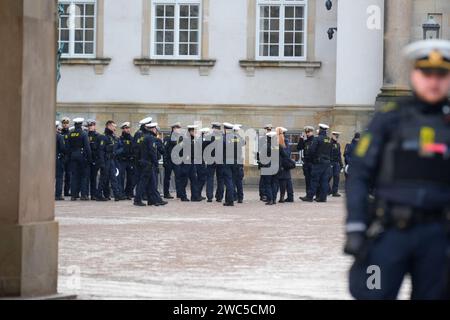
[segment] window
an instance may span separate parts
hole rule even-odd
[[[161,59],[200,59],[201,31],[201,0],[154,0],[152,9],[153,33],[151,44],[151,54],[152,58]]]
[[[256,40],[256,57],[260,60],[306,60],[306,44],[307,34],[306,30],[307,4],[307,0],[257,0],[257,24],[256,29],[257,33]]]
[[[91,58],[95,57],[96,26],[96,0],[60,0],[59,3],[62,7],[63,12],[59,20],[59,26],[58,30],[59,34],[59,46],[62,52],[62,57],[71,58]]]

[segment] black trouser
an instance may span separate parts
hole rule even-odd
[[[100,169],[98,165],[96,164],[91,164],[89,170],[90,168],[89,178],[90,192],[90,196],[96,198],[102,196],[98,194],[98,174]]]

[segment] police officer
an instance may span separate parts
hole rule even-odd
[[[204,151],[209,142],[207,141],[207,137],[210,133],[210,128],[202,128],[200,131],[200,136],[197,141],[199,145],[198,147],[200,150],[200,144],[201,146],[201,161],[199,158],[197,162],[202,162],[200,163],[195,163],[197,175],[197,186],[198,192],[203,201],[207,198],[202,196],[204,187],[205,187],[208,177],[208,173],[207,166],[205,160],[203,156]]]
[[[132,200],[134,195],[135,163],[135,157],[133,147],[133,137],[131,134],[131,126],[130,122],[125,122],[120,125],[122,133],[119,139],[119,148],[118,160],[120,173],[119,178],[119,186],[122,193],[126,196],[128,200]]]
[[[88,178],[88,167],[92,160],[91,151],[87,133],[83,131],[82,126],[84,119],[82,118],[77,118],[73,120],[74,124],[74,129],[68,134],[67,147],[70,161],[71,183],[71,200],[76,201],[81,191],[81,200],[85,201],[89,200],[88,195],[87,184],[86,182]]]
[[[279,155],[279,148],[278,137],[277,132],[270,131],[266,134],[266,138],[264,144],[260,150],[261,174],[263,185],[263,192],[265,196],[266,200],[266,205],[275,205],[279,188],[278,176],[280,165],[280,158],[273,158]],[[262,155],[267,156],[262,158]]]
[[[66,147],[64,137],[60,133],[60,122],[57,120],[55,124],[56,128],[56,161],[55,192],[55,201],[61,201],[65,200],[62,195],[63,185],[64,167],[64,163],[66,155]]]
[[[225,189],[225,199],[224,206],[234,206],[234,198],[235,188],[233,178],[233,170],[235,163],[235,156],[234,151],[235,145],[234,140],[235,136],[232,132],[234,125],[230,123],[224,123],[224,135],[223,154],[224,158],[223,171]]]
[[[87,120],[88,131],[88,135],[92,156],[92,162],[89,166],[89,178],[88,187],[90,188],[90,192],[91,200],[96,200],[98,196],[98,174],[100,169],[98,164],[99,158],[99,152],[100,134],[96,130],[96,120]]]
[[[207,166],[207,170],[206,193],[208,202],[212,202],[214,195],[214,181],[215,177],[217,185],[216,188],[215,198],[217,202],[222,202],[224,194],[223,162],[223,155],[218,153],[223,153],[223,135],[221,131],[222,127],[222,124],[214,121],[211,125],[211,130],[209,134],[205,136],[205,154],[208,159],[206,160]]]
[[[233,135],[232,142],[234,145],[234,163],[232,167],[234,190],[234,201],[237,201],[237,203],[242,204],[244,199],[244,190],[243,186],[244,172],[244,154],[242,149],[245,145],[245,139],[241,136],[240,131],[242,126],[239,124],[235,124],[233,127]]]
[[[302,168],[305,179],[306,193],[307,194],[311,192],[311,183],[312,169],[313,161],[310,148],[314,139],[314,134],[315,128],[311,126],[306,126],[304,129],[305,134],[301,137],[297,146],[299,152],[302,153],[302,160],[303,164]],[[306,198],[306,196],[302,198]]]
[[[288,129],[281,127],[276,129],[282,137],[281,137],[280,141],[284,143],[280,143],[280,170],[278,176],[279,185],[280,193],[280,198],[279,203],[290,203],[294,202],[294,193],[292,179],[291,174],[291,170],[283,166],[283,161],[292,161],[284,159],[291,159],[291,153],[290,142],[286,135]],[[287,193],[287,199],[284,198]]]
[[[100,181],[98,189],[98,201],[110,200],[110,190],[112,189],[115,200],[116,201],[126,200],[128,198],[121,194],[118,182],[119,171],[116,159],[118,148],[118,140],[115,134],[117,126],[114,121],[110,120],[106,122],[104,134],[101,136],[101,140],[99,150],[100,160],[99,158],[100,176]]]
[[[332,144],[331,165],[331,171],[329,191],[329,195],[331,195],[334,197],[342,197],[339,193],[340,173],[343,168],[343,164],[340,144],[338,140],[341,133],[339,132],[332,132],[331,140]],[[332,180],[332,185],[331,183]]]
[[[448,263],[445,256],[448,249],[448,235],[445,228],[449,218],[450,198],[450,104],[448,98],[450,87],[450,42],[442,40],[426,40],[409,45],[404,52],[414,65],[410,78],[414,96],[398,102],[390,102],[377,113],[355,149],[347,185],[347,237],[345,252],[356,257],[350,272],[350,291],[356,299],[395,299],[406,274],[410,274],[412,282],[412,299],[442,299],[446,283]],[[372,291],[368,286],[368,266],[375,266],[378,271],[379,287]],[[373,201],[369,201],[369,190],[374,186]]]
[[[195,163],[195,159],[196,129],[198,129],[198,125],[190,125],[186,128],[188,129],[187,137],[184,138],[182,142],[183,145],[183,163],[181,165],[181,189],[180,187],[181,195],[181,201],[186,202],[190,200],[187,196],[186,189],[189,181],[191,190],[191,197],[190,201],[196,202],[202,201],[202,199],[198,189],[198,183],[196,170]],[[188,151],[186,155],[184,151]]]
[[[181,198],[180,185],[181,187],[180,176],[180,166],[173,163],[172,158],[172,152],[174,147],[181,142],[181,137],[180,133],[181,127],[181,123],[178,122],[171,125],[171,134],[165,137],[163,143],[165,149],[163,162],[164,170],[164,176],[163,191],[165,199],[175,199],[170,193],[170,184],[172,175],[172,171],[174,173],[175,181],[176,194],[177,198]]]
[[[355,133],[354,137],[351,142],[351,143],[346,145],[344,153],[345,168],[345,172],[346,178],[348,175],[349,167],[350,167],[352,160],[353,155],[357,145],[360,139],[361,134],[358,132],[356,133]]]
[[[167,204],[167,202],[162,200],[157,189],[157,180],[155,168],[159,166],[158,155],[158,148],[156,139],[158,123],[149,123],[144,126],[144,130],[141,137],[139,139],[140,154],[139,161],[139,171],[141,175],[137,186],[136,195],[134,201],[134,206],[144,206],[146,205],[142,202],[144,193],[147,194],[148,204],[150,206],[163,206]]]
[[[271,132],[273,130],[273,126],[272,124],[268,124],[264,126],[264,132],[265,132],[263,136],[260,136],[258,144],[259,144],[259,148],[260,150],[262,146],[267,144],[267,140],[268,138],[266,134]],[[260,175],[259,186],[259,191],[260,201],[267,202],[267,197],[265,194],[265,189],[262,175]],[[259,153],[257,154],[258,166],[258,170],[261,170],[262,166],[259,160]]]
[[[70,165],[70,161],[69,157],[66,157],[64,163],[64,196],[66,197],[70,196],[71,180]],[[63,136],[67,146],[70,130],[70,124],[71,120],[67,117],[63,117],[61,120],[62,127],[61,131],[61,135]]]
[[[135,177],[134,182],[136,189],[139,182],[139,180],[142,175],[140,171],[141,166],[140,165],[140,154],[141,148],[140,144],[143,142],[143,138],[145,134],[148,134],[148,130],[145,127],[146,125],[151,123],[154,120],[150,117],[149,117],[142,119],[139,123],[139,129],[135,134],[133,138],[133,147],[135,158]],[[144,195],[144,199],[146,199],[146,192]]]
[[[309,202],[313,202],[316,194],[316,202],[326,202],[329,189],[329,178],[331,174],[331,156],[332,150],[331,139],[328,137],[327,132],[329,126],[325,124],[319,124],[319,132],[318,136],[314,138],[310,148],[310,151],[313,161],[311,173],[311,187],[306,196],[301,198],[302,201]]]

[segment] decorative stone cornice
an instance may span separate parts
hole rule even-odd
[[[298,68],[305,69],[306,73],[308,77],[313,77],[315,69],[320,69],[322,65],[322,61],[283,61],[261,60],[240,60],[239,63],[242,68],[245,68],[248,76],[254,76],[255,68]]]
[[[110,58],[61,58],[60,63],[61,61],[61,65],[72,66],[93,66],[96,74],[103,74],[104,72],[104,67],[110,64],[112,59]]]
[[[138,66],[141,70],[141,74],[148,75],[150,72],[150,67],[198,67],[201,76],[205,76],[209,75],[209,70],[214,67],[216,63],[216,59],[201,59],[197,60],[177,59],[159,59],[141,58],[137,58],[133,61],[135,66]]]

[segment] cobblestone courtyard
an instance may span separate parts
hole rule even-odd
[[[326,204],[295,203],[266,206],[260,202],[256,191],[246,191],[246,203],[228,209],[217,203],[183,203],[173,199],[166,207],[133,207],[130,202],[87,203],[66,201],[58,203],[56,209],[60,230],[59,292],[73,293],[84,299],[298,299],[349,299],[346,280],[350,259],[342,254],[343,237],[344,199],[332,199]],[[79,283],[72,275],[78,271],[81,275]]]

